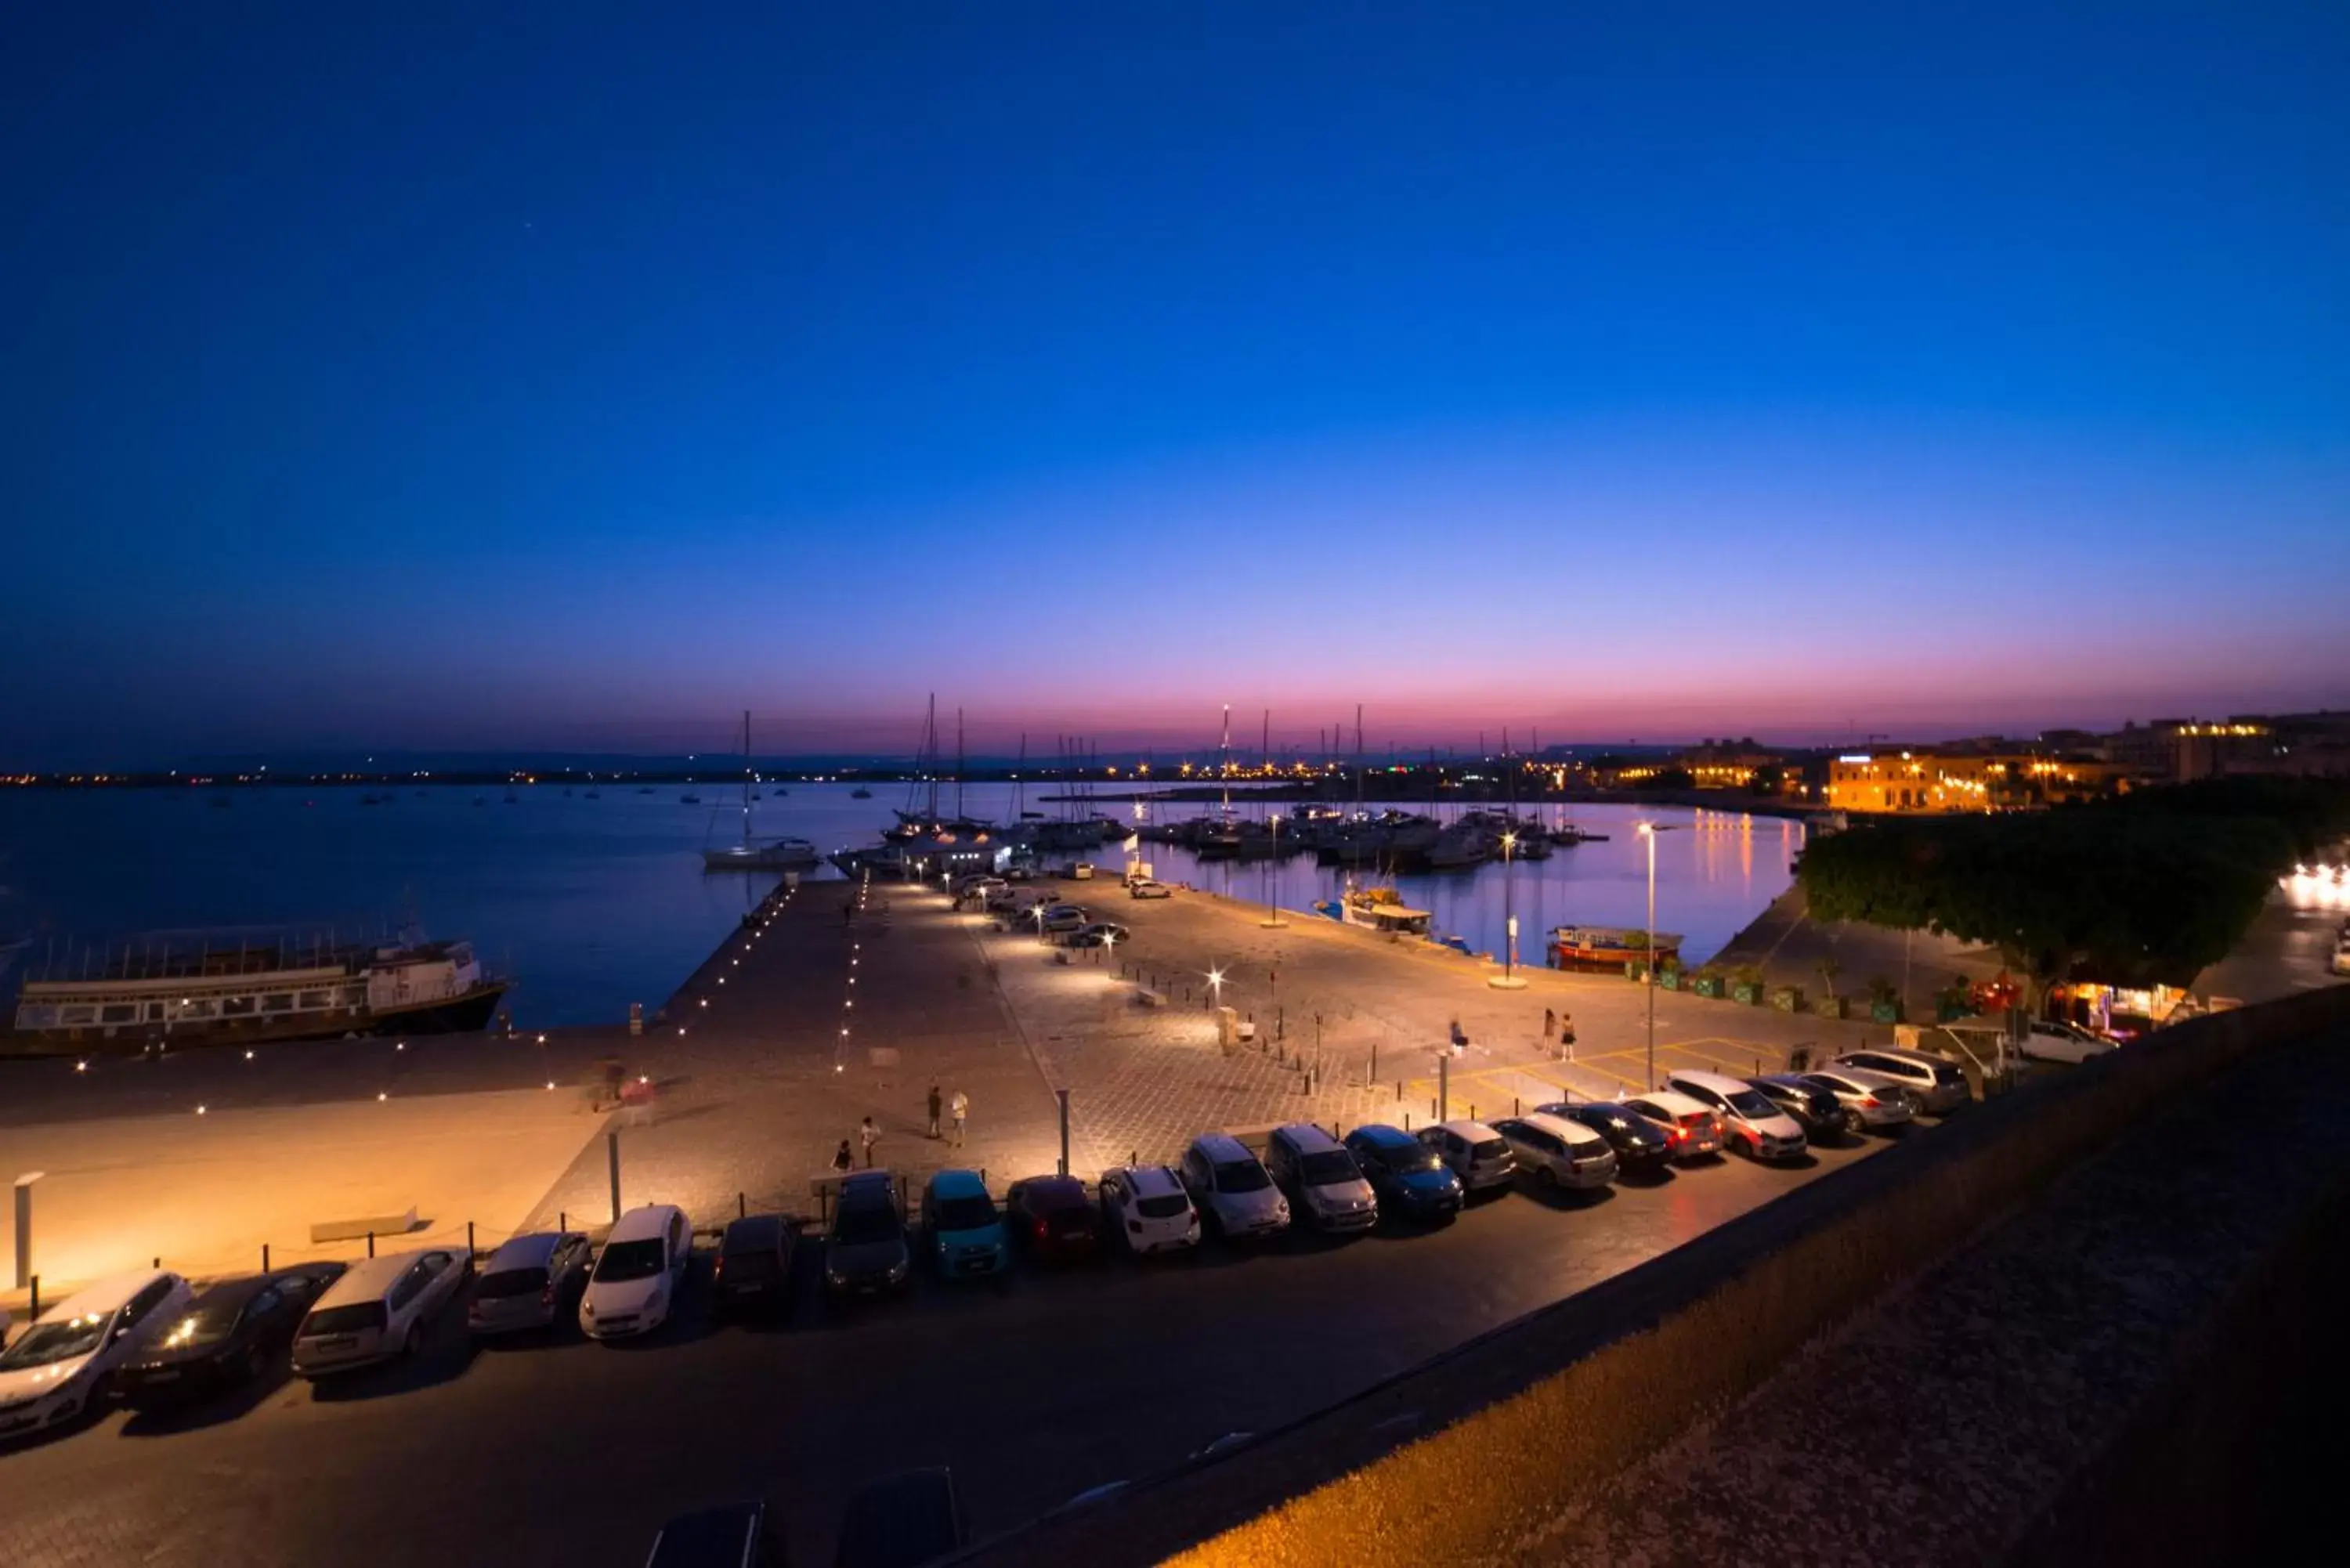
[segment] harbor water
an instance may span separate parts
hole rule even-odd
[[[458,786],[0,791],[0,944],[27,938],[0,991],[69,950],[146,933],[244,927],[385,938],[411,922],[430,936],[471,938],[486,965],[518,982],[507,1002],[519,1026],[617,1023],[634,1002],[656,1008],[778,877],[773,873],[704,873],[699,852],[741,834],[740,784],[722,780],[696,785],[583,785]],[[1561,923],[1638,926],[1646,919],[1648,861],[1637,823],[1659,822],[1655,875],[1658,927],[1683,934],[1692,961],[1716,951],[1788,886],[1803,826],[1736,812],[1582,805],[1522,812],[1608,836],[1555,850],[1548,859],[1394,877],[1404,901],[1433,913],[1435,932],[1499,956],[1509,908],[1519,919],[1519,961],[1539,965],[1547,931]],[[823,851],[869,844],[910,799],[906,784],[874,784],[871,798],[855,799],[848,784],[765,785],[755,805],[757,834],[805,836]],[[1282,905],[1300,915],[1345,888],[1348,873],[1303,855],[1273,861],[1200,861],[1176,846],[1143,843],[1136,850],[1161,879]],[[1055,815],[1065,808],[1006,784],[963,787],[959,810],[977,818],[1009,822],[1021,808]],[[1148,803],[1140,820],[1176,820],[1215,809],[1197,803]],[[1114,876],[1128,856],[1114,843],[1086,856]],[[1119,894],[1107,883],[1082,895],[1113,919]],[[1255,817],[1284,809],[1234,794],[1234,815]],[[1090,809],[1133,821],[1134,803],[1095,800]],[[954,786],[941,785],[940,809],[959,809]]]

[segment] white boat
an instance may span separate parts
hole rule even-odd
[[[1431,929],[1432,913],[1405,906],[1394,888],[1382,887],[1348,890],[1338,899],[1315,905],[1317,911],[1350,925],[1397,935],[1430,936]]]
[[[753,836],[753,803],[759,796],[753,785],[750,746],[750,714],[746,710],[743,719],[743,747],[744,769],[741,842],[725,847],[705,846],[702,852],[705,871],[798,870],[811,868],[819,863],[820,856],[815,846],[802,837],[776,836],[762,840]]]

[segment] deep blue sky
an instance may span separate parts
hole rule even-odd
[[[133,763],[253,745],[710,745],[747,704],[771,743],[910,745],[924,691],[969,708],[978,733],[1205,734],[1222,701],[1298,738],[1367,701],[1377,742],[1538,722],[1549,737],[1966,730],[2350,700],[2350,6],[1403,5],[18,5],[0,19],[0,502],[9,524],[0,592],[0,763]]]

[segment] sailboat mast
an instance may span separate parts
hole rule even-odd
[[[964,734],[962,709],[959,706],[957,711],[958,743],[957,768],[955,779],[955,810],[958,823],[964,819],[963,784],[964,763]]]
[[[1220,742],[1220,774],[1222,787],[1221,811],[1222,817],[1228,821],[1231,815],[1229,784],[1230,778],[1230,709],[1228,703],[1222,707],[1222,732]]]
[[[752,836],[751,712],[745,709],[743,715],[743,770],[742,812],[742,839],[745,850],[750,846]]]
[[[936,724],[935,692],[930,695],[926,717],[926,756],[928,766],[924,769],[928,783],[927,815],[931,824],[935,825],[938,817],[938,793],[936,774],[939,747]]]

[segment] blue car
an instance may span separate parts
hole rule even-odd
[[[1008,1263],[1007,1237],[997,1208],[978,1173],[966,1169],[943,1169],[934,1173],[924,1189],[922,1206],[924,1243],[941,1275],[949,1278],[993,1275],[1003,1271]]]
[[[1343,1140],[1384,1210],[1405,1218],[1426,1220],[1449,1220],[1459,1213],[1463,1199],[1462,1184],[1434,1150],[1398,1127],[1377,1124],[1357,1128]]]

